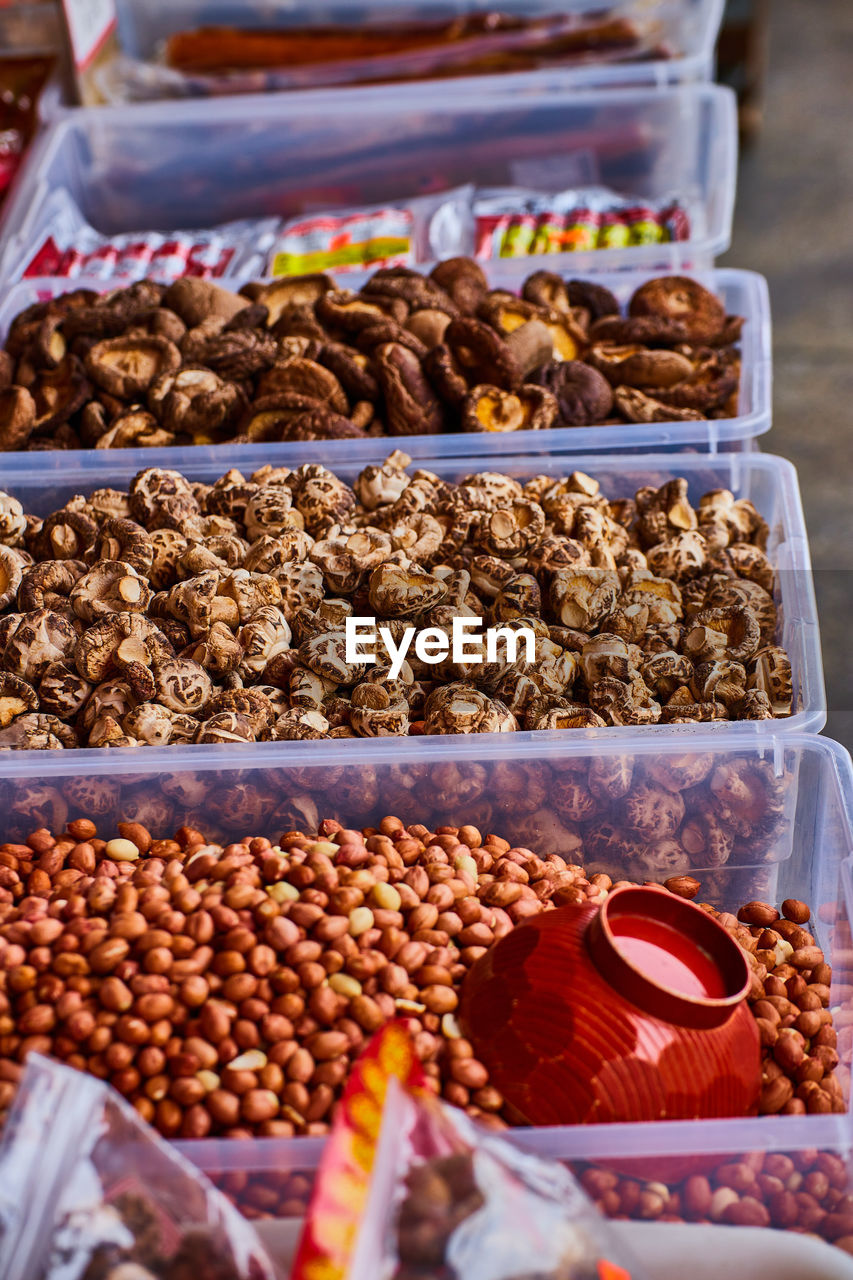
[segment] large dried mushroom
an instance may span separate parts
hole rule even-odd
[[[81,289],[29,307],[12,320],[6,343],[11,383],[0,392],[0,451],[137,447],[234,442],[304,441],[456,432],[505,432],[561,426],[721,418],[737,412],[740,318],[727,316],[719,299],[689,277],[663,277],[644,283],[629,300],[626,316],[609,290],[540,270],[526,279],[521,297],[490,286],[477,263],[463,258],[445,261],[427,277],[407,268],[379,269],[358,293],[336,287],[330,276],[314,275],[247,285],[236,295],[209,281],[184,278],[167,287],[148,280],[102,295]]]
[[[138,472],[127,492],[105,489],[74,498],[42,520],[26,515],[13,496],[0,495],[0,747],[124,746],[459,733],[763,719],[791,714],[793,695],[791,665],[776,639],[773,569],[765,552],[767,528],[753,504],[722,489],[706,494],[694,509],[682,478],[608,502],[594,479],[582,473],[519,480],[494,472],[471,473],[453,484],[426,470],[407,471],[408,456],[395,452],[382,465],[365,467],[352,487],[320,465],[262,469],[248,478],[232,469],[212,484],[192,483],[177,472],[153,468]],[[391,652],[409,626],[450,638],[456,619],[473,619],[468,660],[426,662],[410,647],[398,672]],[[377,638],[374,662],[348,662],[344,635],[348,616],[373,616],[388,629],[388,640]],[[533,633],[535,654],[523,642],[513,654],[506,632],[488,653],[484,632],[496,626]],[[673,822],[657,814],[654,829],[667,838]]]

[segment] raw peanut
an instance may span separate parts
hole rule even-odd
[[[423,943],[410,941],[402,947],[395,957],[395,962],[411,973],[418,969],[424,962],[429,952],[428,947]]]
[[[727,1187],[722,1187],[713,1192],[708,1210],[708,1217],[714,1222],[722,1222],[725,1212],[738,1203],[740,1198],[735,1191]]]
[[[432,984],[421,991],[421,997],[423,1004],[433,1013],[440,1015],[453,1012],[458,1007],[458,994],[450,987]]]
[[[350,936],[357,938],[373,928],[374,922],[373,912],[368,907],[359,907],[351,911],[348,918],[349,922],[348,929]]]
[[[799,1032],[792,1029],[783,1029],[779,1032],[776,1045],[773,1050],[773,1056],[777,1064],[787,1073],[791,1073],[799,1067],[805,1055],[805,1050],[802,1036]]]
[[[807,904],[799,900],[793,899],[786,899],[781,906],[782,916],[800,926],[807,924],[811,915],[811,911]]]
[[[469,1089],[483,1089],[488,1081],[488,1072],[484,1065],[472,1057],[467,1058],[455,1058],[451,1063],[450,1070],[451,1078]]]
[[[359,995],[350,1001],[349,1009],[352,1017],[361,1028],[370,1033],[374,1032],[384,1023],[385,1018],[377,1001],[366,995]]]
[[[751,1193],[755,1186],[756,1176],[752,1169],[744,1161],[719,1165],[715,1172],[715,1178],[719,1185],[728,1187],[742,1194]]]
[[[612,878],[490,837],[464,846],[455,827],[404,830],[395,820],[386,829],[351,832],[323,823],[321,841],[286,832],[278,846],[262,838],[212,846],[187,829],[172,841],[119,829],[141,852],[133,862],[112,859],[93,827],[56,840],[49,833],[16,859],[21,898],[0,899],[0,967],[7,977],[0,991],[0,1086],[4,1055],[39,1047],[116,1084],[168,1136],[219,1134],[274,1136],[324,1132],[352,1060],[372,1033],[392,1018],[406,1015],[430,1088],[498,1124],[511,1115],[460,1031],[455,1012],[466,973],[492,942],[571,888],[582,902],[599,902],[614,887]],[[750,903],[740,914],[717,917],[748,952],[753,975],[750,1002],[763,1046],[762,1113],[813,1114],[843,1110],[843,1080],[834,1076],[840,1054],[829,1008],[831,973],[810,933],[767,903]],[[751,1201],[798,1191],[813,1170],[807,1165],[794,1186],[745,1156],[705,1186],[701,1181],[674,1187],[629,1181],[602,1190],[611,1212],[663,1219],[712,1217],[710,1198],[716,1196],[717,1220],[751,1222],[759,1217]],[[52,860],[44,897],[24,894],[35,857]],[[822,1200],[799,1205],[799,1224],[838,1207],[841,1192],[831,1187]],[[813,1193],[827,1190],[822,1174],[807,1183]],[[725,1191],[735,1191],[739,1206],[727,1208]]]
[[[820,1084],[812,1080],[808,1080],[798,1085],[795,1095],[803,1101],[809,1114],[826,1114],[832,1111],[832,1104],[831,1100]]]
[[[108,974],[117,968],[120,963],[127,958],[130,951],[130,945],[126,939],[119,937],[111,937],[97,944],[89,954],[88,959],[89,968],[96,974]]]
[[[134,862],[140,857],[140,849],[129,839],[116,838],[107,843],[105,852],[107,857],[116,862]]]
[[[830,1241],[837,1242],[839,1238],[853,1236],[853,1214],[828,1213],[821,1223],[821,1234]]]
[[[781,1020],[779,1012],[775,1006],[770,1001],[762,999],[755,1002],[752,1006],[752,1010],[753,1016],[770,1022],[777,1027]]]
[[[669,891],[677,896],[691,900],[695,898],[701,887],[700,882],[691,876],[682,875],[671,877],[664,881],[664,885]],[[600,877],[593,877],[594,882],[600,879]],[[611,887],[609,885],[601,887]]]
[[[777,1043],[778,1035],[778,1026],[769,1020],[760,1018],[756,1018],[756,1025],[758,1028],[762,1047],[771,1048]]]
[[[686,1216],[692,1219],[704,1218],[708,1216],[712,1201],[712,1192],[710,1183],[707,1177],[700,1175],[693,1175],[685,1181],[682,1191],[682,1199]]]
[[[806,1011],[799,1014],[794,1024],[797,1029],[807,1040],[816,1035],[822,1024],[820,1013],[816,1011]]]
[[[270,1120],[278,1115],[280,1107],[279,1100],[275,1092],[269,1089],[258,1088],[250,1090],[243,1095],[240,1101],[240,1115],[248,1124],[256,1124],[266,1120]]]
[[[335,1031],[325,1031],[308,1037],[305,1047],[315,1061],[322,1061],[335,1058],[346,1052],[348,1045],[347,1037],[342,1033]]]
[[[747,1195],[738,1201],[727,1206],[720,1216],[719,1220],[727,1224],[740,1226],[763,1227],[770,1225],[770,1213],[763,1203],[754,1197]]]
[[[813,945],[806,945],[795,949],[790,958],[790,964],[797,970],[802,969],[809,970],[824,962],[824,954],[821,949]]]
[[[433,929],[438,919],[440,909],[432,903],[426,902],[409,913],[407,927],[412,935],[423,930]]]
[[[779,918],[779,912],[768,904],[763,902],[753,901],[740,908],[737,914],[737,920],[750,925],[759,925],[764,927],[774,924]]]
[[[793,1097],[793,1086],[791,1080],[786,1076],[780,1076],[767,1083],[761,1090],[759,1102],[759,1110],[761,1114],[777,1114],[783,1107]]]

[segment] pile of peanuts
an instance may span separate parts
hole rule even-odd
[[[224,846],[206,843],[202,832],[182,826],[172,839],[156,839],[138,823],[119,823],[119,836],[104,842],[89,819],[74,819],[61,834],[38,829],[22,844],[0,845],[0,1113],[8,1109],[27,1053],[45,1052],[110,1082],[166,1137],[323,1135],[353,1060],[372,1033],[393,1017],[405,1018],[434,1091],[490,1124],[501,1126],[512,1116],[461,1032],[455,1016],[462,980],[491,943],[533,914],[567,903],[601,902],[617,881],[551,854],[544,858],[472,826],[427,828],[387,817],[377,826],[354,831],[326,819],[317,838],[290,830],[275,844],[257,836]],[[751,925],[725,914],[718,917],[745,947],[755,977],[751,997],[764,1042],[765,1076],[761,1110],[793,1112],[843,1110],[829,1002],[830,970],[802,923],[810,917],[806,904],[787,902],[784,920],[767,904],[749,903],[740,913]],[[666,882],[671,891],[694,898],[700,882],[683,875]]]
[[[584,1188],[604,1213],[611,1217],[645,1220],[707,1222],[756,1227],[772,1227],[816,1234],[853,1254],[853,1202],[848,1171],[842,1158],[832,1153],[808,1149],[789,1153],[753,1152],[726,1158],[708,1173],[694,1173],[669,1186],[664,1182],[645,1182],[592,1166],[578,1171]]]
[[[853,1252],[853,1194],[845,1162],[834,1153],[810,1149],[791,1152],[753,1152],[719,1157],[717,1165],[704,1173],[692,1173],[667,1182],[631,1177],[603,1168],[577,1163],[570,1166],[597,1207],[610,1218],[668,1222],[693,1222],[772,1227],[816,1234],[848,1252]],[[288,1172],[274,1170],[211,1172],[213,1181],[249,1219],[303,1216],[312,1192],[314,1172],[307,1169]]]
[[[829,1007],[832,972],[812,934],[805,927],[811,915],[807,904],[790,899],[782,903],[782,914],[766,902],[752,902],[738,910],[739,929],[726,914],[719,917],[748,951],[753,972],[751,1006],[758,1025],[765,1056],[760,1110],[764,1113],[821,1114],[844,1111],[844,1092],[835,1071],[839,1064],[838,1041]]]

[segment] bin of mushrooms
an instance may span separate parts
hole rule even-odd
[[[238,295],[208,280],[184,278],[167,287],[148,280],[102,295],[82,288],[28,307],[13,319],[0,359],[0,450],[110,449],[238,442],[340,440],[462,432],[493,433],[617,423],[689,422],[737,415],[742,317],[728,316],[720,298],[689,276],[658,277],[638,285],[624,311],[609,288],[540,269],[525,280],[520,295],[490,286],[481,266],[467,258],[442,262],[427,276],[405,267],[378,270],[359,291],[337,287],[330,276],[315,274],[246,285]]]
[[[426,470],[407,470],[408,456],[397,452],[347,483],[320,464],[228,472],[212,483],[193,482],[174,470],[144,468],[125,489],[104,488],[76,496],[45,516],[30,515],[12,494],[0,493],[0,747],[21,749],[129,746],[484,733],[767,719],[791,715],[793,694],[791,662],[778,641],[774,569],[766,553],[768,526],[750,501],[718,488],[690,503],[687,479],[677,477],[607,500],[591,475],[472,473],[452,481]],[[347,659],[346,631],[349,617],[371,617],[385,632],[368,662]],[[424,629],[447,638],[447,656],[422,661],[411,646],[395,666],[393,650]],[[470,660],[454,661],[449,639],[459,618],[475,631]],[[511,645],[507,631],[526,631],[533,648]]]

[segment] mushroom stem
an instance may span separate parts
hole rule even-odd
[[[517,364],[522,378],[534,369],[552,360],[554,343],[552,334],[544,323],[537,319],[531,319],[507,336],[505,342]]]

